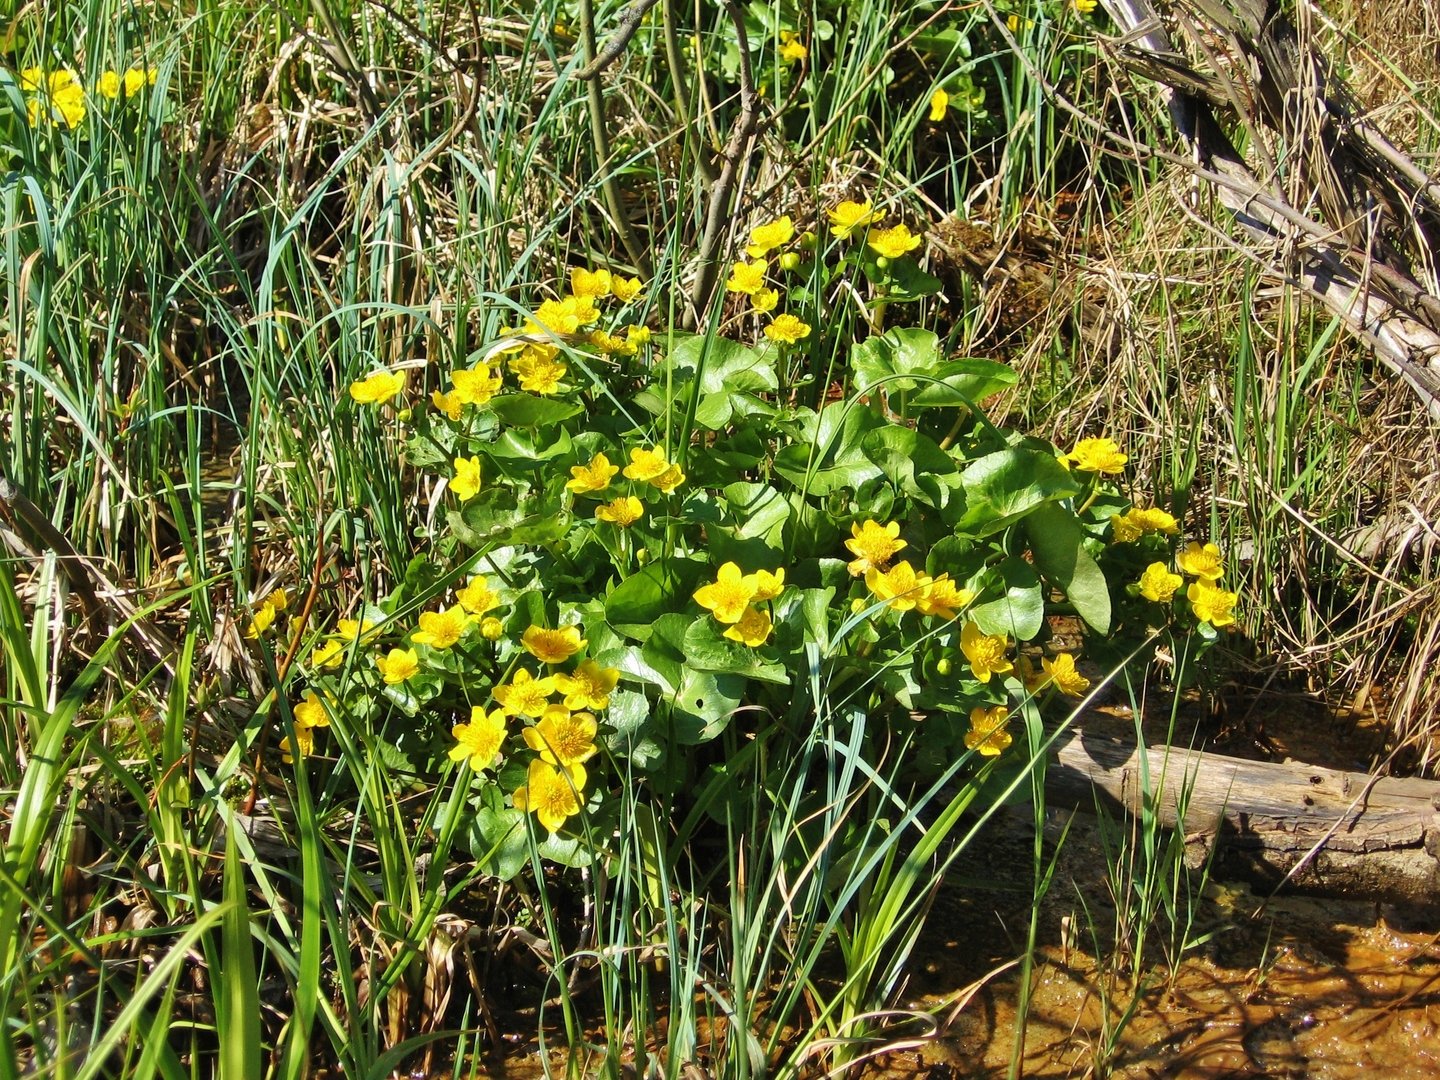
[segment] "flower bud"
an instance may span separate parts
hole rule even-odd
[[[787,252],[782,254],[779,260],[779,265],[782,270],[789,271],[794,271],[800,266],[801,260],[800,255],[795,252]]]
[[[949,657],[942,657],[936,661],[936,670],[937,674],[943,677],[950,675],[953,667],[952,662]]]
[[[817,240],[816,235],[813,231],[807,230],[800,236],[799,241],[801,247],[806,250],[815,250]]]

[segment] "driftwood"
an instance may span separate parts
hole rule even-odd
[[[1296,763],[1264,763],[1173,747],[1148,747],[1142,752],[1125,740],[1074,729],[1063,738],[1047,772],[1046,796],[1081,809],[1092,809],[1098,804],[1113,814],[1153,807],[1166,827],[1180,827],[1198,855],[1207,857],[1213,844],[1224,868],[1272,888],[1282,883],[1304,890],[1361,897],[1413,907],[1440,909],[1440,782],[1367,775]]]

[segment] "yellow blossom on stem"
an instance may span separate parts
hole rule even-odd
[[[1074,657],[1071,653],[1061,652],[1054,659],[1042,658],[1042,667],[1050,682],[1063,694],[1074,697],[1082,697],[1090,685],[1089,680],[1077,671],[1075,664]]]
[[[286,764],[292,764],[297,751],[299,756],[311,756],[314,751],[314,743],[313,728],[297,725],[295,729],[295,742],[293,746],[289,736],[282,738],[279,744],[282,760]]]
[[[678,465],[671,464],[657,476],[651,478],[646,482],[666,494],[670,494],[687,478]]]
[[[781,30],[779,34],[779,54],[782,60],[788,63],[793,63],[803,61],[808,58],[808,47],[799,40],[799,36],[796,32],[789,30]]]
[[[1124,513],[1115,515],[1111,518],[1112,538],[1116,543],[1129,543],[1148,533],[1156,532],[1171,534],[1178,532],[1178,523],[1172,514],[1157,508],[1132,508]]]
[[[955,618],[961,610],[969,605],[975,599],[975,594],[972,590],[957,586],[948,574],[942,574],[925,585],[916,599],[916,608],[922,615],[949,620]]]
[[[292,713],[295,726],[305,728],[330,727],[330,716],[324,704],[313,690],[307,690],[301,701],[293,706]]]
[[[639,353],[640,349],[649,344],[651,337],[651,329],[647,326],[639,325],[626,326],[625,341],[622,351],[627,355],[635,355]]]
[[[500,619],[492,616],[487,616],[481,620],[480,627],[481,636],[486,640],[493,642],[498,640],[503,635],[503,624]]]
[[[845,541],[845,546],[856,558],[846,565],[851,576],[860,577],[872,569],[885,569],[896,554],[907,546],[907,541],[899,540],[900,523],[892,521],[882,526],[872,519],[862,523],[852,523],[852,539]]]
[[[967,749],[977,751],[983,756],[998,756],[1012,744],[1012,738],[1006,728],[1008,717],[1008,709],[1003,705],[990,708],[976,707],[970,713],[970,729],[963,738]]]
[[[482,616],[499,605],[499,597],[489,586],[488,581],[482,574],[473,578],[462,588],[456,591],[456,599],[460,607],[466,612],[475,616]]]
[[[757,314],[765,314],[771,312],[778,306],[779,292],[771,288],[761,288],[751,295],[751,309]]]
[[[865,579],[866,586],[877,599],[886,602],[890,608],[902,612],[914,609],[931,579],[926,575],[917,573],[908,561],[902,561],[886,572],[873,568],[866,572]]]
[[[453,464],[455,475],[449,482],[449,487],[462,503],[471,499],[479,492],[481,484],[481,463],[477,455],[467,459],[461,458],[454,459]]]
[[[1183,583],[1183,579],[1180,575],[1172,573],[1163,562],[1153,562],[1148,566],[1139,579],[1139,594],[1146,599],[1156,603],[1167,604],[1171,602],[1176,591]]]
[[[548,396],[559,392],[561,383],[568,371],[567,365],[557,359],[558,351],[550,347],[527,346],[520,356],[509,361],[510,370],[518,377],[520,389],[533,394]]]
[[[588,643],[581,635],[580,627],[572,625],[553,629],[532,625],[522,634],[521,645],[533,656],[545,664],[562,664]]]
[[[578,267],[570,269],[571,293],[577,297],[603,298],[610,294],[612,287],[612,276],[608,269],[602,268],[592,271]]]
[[[96,90],[102,96],[111,100],[117,99],[122,92],[123,84],[121,75],[114,70],[105,70],[96,82]]]
[[[415,676],[420,670],[418,653],[413,649],[392,648],[386,655],[376,657],[376,665],[381,673],[386,684],[395,685],[402,683]]]
[[[600,491],[607,487],[615,475],[620,471],[619,467],[612,464],[605,453],[601,452],[595,455],[588,464],[573,466],[569,469],[573,477],[565,485],[567,489],[576,494],[586,494]]]
[[[767,261],[762,258],[752,262],[741,261],[734,264],[730,276],[724,285],[727,291],[752,295],[764,287]]]
[[[671,467],[663,451],[658,448],[633,448],[629,451],[630,463],[623,469],[623,474],[626,478],[641,482],[650,482],[659,477]]]
[[[1072,0],[1073,7],[1077,13],[1083,16],[1088,15],[1095,11],[1098,5],[1098,0]]]
[[[289,602],[288,593],[282,588],[273,591],[255,606],[251,620],[245,632],[247,638],[256,639],[272,626],[278,613],[286,609]]]
[[[764,336],[772,342],[784,344],[795,344],[809,336],[812,327],[792,314],[784,313],[774,317],[771,323],[764,328]]]
[[[922,236],[912,235],[906,225],[900,224],[890,228],[872,231],[867,238],[867,245],[879,255],[891,259],[899,258],[918,247],[922,241]]]
[[[618,683],[620,672],[614,668],[601,668],[595,661],[586,659],[570,674],[558,673],[554,676],[556,688],[564,696],[564,707],[571,709],[603,710],[608,706],[610,696]]]
[[[963,627],[961,637],[961,649],[975,676],[981,683],[988,683],[993,674],[1007,674],[1013,670],[1013,663],[1006,658],[1009,642],[1007,635],[985,635],[975,621],[968,621]]]
[[[474,369],[460,369],[452,372],[451,379],[454,389],[451,396],[458,400],[463,404],[480,405],[489,401],[503,386],[503,377],[499,371],[486,364]]]
[[[768,612],[752,605],[747,607],[737,622],[727,628],[723,634],[725,638],[736,641],[752,648],[756,648],[764,644],[773,629],[772,619]]]
[[[1176,556],[1176,566],[1183,573],[1212,584],[1220,580],[1224,572],[1223,558],[1217,544],[1192,542]]]
[[[158,73],[157,69],[151,65],[143,68],[129,68],[123,75],[123,91],[126,96],[132,96],[139,92],[142,87],[155,85]]]
[[[928,118],[930,122],[937,123],[944,120],[948,110],[950,95],[942,88],[936,88],[929,99],[929,111]]]
[[[702,586],[694,593],[693,598],[699,605],[711,611],[715,618],[722,623],[733,624],[738,623],[755,597],[758,585],[753,575],[744,575],[736,563],[727,561],[718,569],[716,582]]]
[[[756,259],[762,258],[772,250],[783,246],[791,241],[795,234],[794,223],[788,214],[751,229],[746,251],[749,256]]]
[[[620,528],[628,528],[644,516],[644,507],[640,500],[633,496],[623,496],[598,506],[594,512],[597,520],[615,525]]]
[[[1214,627],[1222,627],[1235,623],[1233,609],[1238,599],[1238,594],[1224,590],[1206,580],[1199,580],[1190,584],[1186,593],[1194,614],[1199,621],[1208,623]]]
[[[527,670],[519,669],[514,674],[511,683],[497,685],[492,688],[492,695],[507,715],[522,716],[537,718],[542,715],[548,703],[548,698],[556,690],[556,679],[552,675],[536,679]]]
[[[411,635],[411,640],[416,643],[426,645],[439,650],[449,649],[456,644],[473,618],[463,607],[458,604],[439,612],[424,612],[418,618],[419,629]]]
[[[522,735],[527,745],[541,755],[541,759],[553,765],[566,766],[581,764],[598,752],[594,741],[598,726],[595,717],[588,712],[574,712],[562,705],[549,705],[535,725],[523,729]]]
[[[784,588],[784,568],[779,568],[774,571],[758,570],[752,575],[756,586],[756,591],[752,601],[759,602],[773,600],[780,596]]]
[[[479,771],[492,766],[499,756],[506,734],[506,715],[502,710],[486,711],[481,705],[472,706],[470,721],[452,726],[452,734],[457,744],[448,751],[448,758],[454,762],[468,761],[472,770]]]
[[[883,217],[883,212],[873,209],[870,201],[858,202],[846,200],[827,212],[831,225],[831,234],[840,239],[848,239],[855,231],[864,229]]]
[[[644,285],[639,277],[624,278],[617,274],[612,274],[611,283],[611,295],[623,303],[628,303],[633,300],[643,291]]]
[[[1067,463],[1082,471],[1111,474],[1120,474],[1129,457],[1121,452],[1117,443],[1108,437],[1084,438],[1079,441],[1074,449],[1064,459]]]
[[[569,817],[578,814],[581,808],[580,796],[588,779],[583,765],[561,767],[537,759],[530,763],[527,775],[527,784],[518,788],[513,794],[513,805],[520,811],[533,811],[541,824],[551,832],[558,832]]]
[[[435,389],[431,394],[432,405],[439,411],[443,413],[452,421],[459,421],[464,403],[454,392],[444,393]]]
[[[359,404],[380,404],[400,393],[405,387],[407,377],[405,372],[392,372],[388,370],[378,370],[349,385],[349,395]]]
[[[312,667],[321,668],[338,668],[343,661],[345,652],[345,645],[338,641],[327,641],[317,646],[310,655],[309,662]]]

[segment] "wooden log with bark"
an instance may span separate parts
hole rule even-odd
[[[1047,798],[1084,810],[1099,807],[1115,815],[1150,808],[1164,826],[1181,828],[1198,861],[1209,856],[1212,844],[1223,871],[1272,889],[1282,884],[1308,891],[1358,897],[1440,912],[1440,782],[1348,772],[1300,763],[1267,763],[1166,746],[1139,748],[1127,740],[1074,728],[1062,736],[1046,776]]]

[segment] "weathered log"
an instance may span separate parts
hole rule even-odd
[[[1299,763],[1269,764],[1162,745],[1140,749],[1128,741],[1076,728],[1063,738],[1047,772],[1046,796],[1081,809],[1103,808],[1115,814],[1153,808],[1164,826],[1180,828],[1202,856],[1213,845],[1224,869],[1269,888],[1283,884],[1305,891],[1362,897],[1412,907],[1440,910],[1440,782],[1347,772]]]

